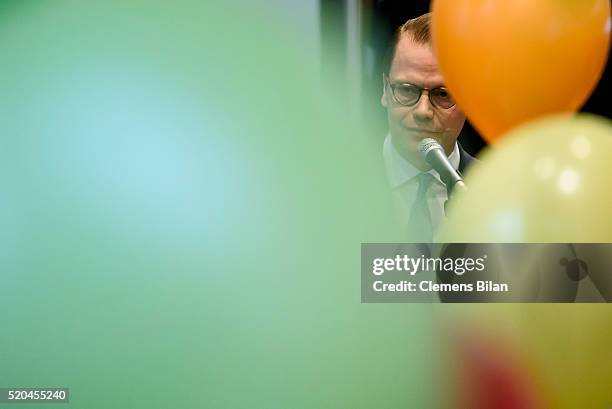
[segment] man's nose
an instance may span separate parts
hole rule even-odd
[[[427,91],[424,91],[413,110],[414,117],[421,120],[429,120],[433,119],[433,108],[429,99],[429,95]]]

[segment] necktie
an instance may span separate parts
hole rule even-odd
[[[418,180],[418,188],[414,204],[412,206],[408,221],[408,236],[412,242],[429,243],[433,242],[432,222],[426,194],[432,180],[432,176],[428,173],[421,173],[417,176]]]

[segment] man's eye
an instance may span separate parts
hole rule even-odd
[[[414,90],[414,87],[409,85],[402,85],[398,87],[400,90],[405,91],[410,91]]]
[[[402,86],[398,88],[398,91],[403,95],[415,95],[419,93],[418,89],[414,88],[416,87],[408,86]]]
[[[445,89],[438,89],[436,93],[437,95],[438,96],[442,98],[449,98],[450,96],[447,90]]]

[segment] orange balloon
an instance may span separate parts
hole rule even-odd
[[[610,43],[610,0],[434,0],[432,7],[432,30],[433,44],[446,85],[470,120],[488,142],[494,142],[516,125],[547,114],[576,111],[586,100],[596,85],[604,68]]]

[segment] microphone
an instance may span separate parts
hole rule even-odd
[[[458,171],[454,169],[447,157],[441,145],[434,138],[425,138],[418,143],[418,150],[422,158],[435,170],[439,173],[442,180],[446,185],[449,192],[455,187],[459,187],[461,190],[465,190],[466,188],[462,177]]]

